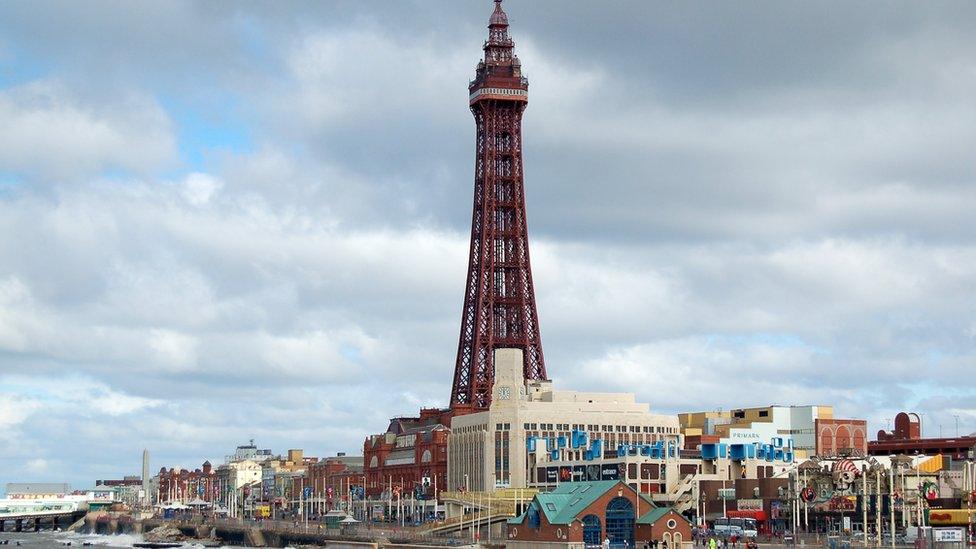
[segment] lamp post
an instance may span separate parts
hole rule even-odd
[[[967,544],[973,537],[973,521],[972,510],[973,498],[976,493],[976,484],[973,477],[974,469],[974,464],[972,460],[967,460],[966,465],[966,481],[964,484],[964,488],[967,492],[965,495],[967,503]]]
[[[793,542],[795,545],[798,532],[797,524],[799,521],[799,510],[797,484],[799,479],[798,470],[795,469],[791,474],[791,488],[790,492],[791,498],[791,505],[793,509]]]
[[[867,484],[868,468],[866,464],[862,464],[862,497],[861,501],[862,513],[862,527],[864,542],[864,546],[867,547],[868,515],[868,491]]]
[[[889,524],[891,544],[891,548],[894,549],[895,545],[895,523],[894,480],[896,464],[892,456],[890,463],[889,472],[889,508],[890,522]]]
[[[877,538],[876,539],[876,545],[880,547],[881,543],[882,528],[881,515],[881,499],[882,495],[881,484],[881,467],[879,463],[875,469],[876,485],[876,492],[875,509],[876,513],[875,522]]]

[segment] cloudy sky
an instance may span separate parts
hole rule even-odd
[[[361,451],[364,436],[385,429],[388,417],[447,402],[456,349],[470,218],[474,131],[465,89],[481,53],[491,1],[371,2],[7,2],[0,4],[0,480],[68,481],[77,487],[138,471],[142,447],[151,448],[153,469],[219,460],[248,438],[277,451],[301,446],[314,455]],[[532,85],[524,126],[527,200],[542,333],[549,375],[563,388],[634,391],[655,410],[670,412],[772,404],[832,404],[837,416],[867,418],[875,431],[901,409],[924,412],[926,434],[976,431],[976,32],[976,3],[677,3],[506,1],[519,56]]]

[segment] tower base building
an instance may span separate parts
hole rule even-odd
[[[633,393],[597,393],[555,390],[551,381],[526,379],[523,367],[524,362],[522,349],[505,348],[494,351],[495,374],[489,410],[453,417],[448,444],[448,491],[489,491],[498,488],[520,488],[539,483],[537,465],[556,459],[583,461],[615,456],[620,445],[656,445],[680,448],[682,444],[678,416],[650,413],[648,404],[638,403]]]

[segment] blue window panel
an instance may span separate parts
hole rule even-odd
[[[602,542],[602,529],[599,517],[591,514],[585,516],[583,519],[583,540],[585,545],[590,546],[599,546]]]
[[[635,514],[633,505],[627,498],[621,497],[616,497],[609,502],[606,509],[606,534],[613,546],[626,547],[634,547],[634,534]]]

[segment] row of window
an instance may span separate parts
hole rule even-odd
[[[523,428],[527,431],[567,431],[573,430],[609,433],[615,432],[620,433],[656,433],[677,434],[678,430],[672,427],[652,426],[638,426],[632,425],[628,426],[618,425],[576,424],[528,423],[524,423]]]
[[[736,419],[744,419],[746,416],[746,410],[734,410],[732,413],[732,417]],[[769,417],[769,410],[758,410],[758,417]]]

